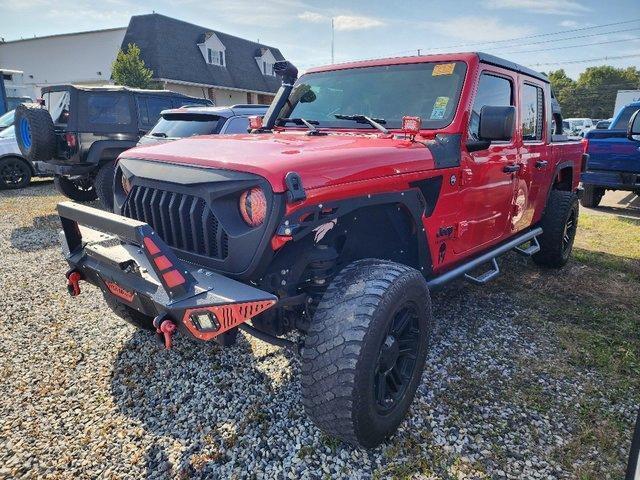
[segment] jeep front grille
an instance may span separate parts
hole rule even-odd
[[[203,256],[224,260],[228,254],[228,236],[221,226],[203,198],[142,186],[134,186],[127,198],[122,210],[123,215],[148,223],[167,244],[175,248]]]

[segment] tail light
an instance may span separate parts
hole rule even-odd
[[[266,212],[267,206],[266,197],[261,187],[255,187],[242,193],[239,202],[239,208],[243,219],[250,227],[256,227],[262,224],[266,217]]]
[[[585,139],[582,140],[583,146],[584,148],[583,153],[587,153],[588,152],[589,144],[589,140],[585,138]]]
[[[73,149],[77,147],[77,136],[73,133],[66,133],[65,136],[65,140],[67,144],[70,149]]]

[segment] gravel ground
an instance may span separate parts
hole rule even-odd
[[[98,290],[85,284],[82,296],[72,299],[66,295],[63,261],[57,243],[57,221],[52,208],[60,199],[49,182],[39,182],[20,192],[0,192],[0,362],[3,380],[0,384],[0,478],[380,478],[413,476],[420,478],[572,478],[582,463],[597,463],[600,453],[595,446],[579,460],[566,464],[565,453],[575,439],[577,414],[597,397],[628,426],[634,417],[637,399],[625,398],[613,402],[598,390],[594,372],[553,367],[564,354],[545,328],[527,321],[527,312],[503,289],[484,290],[457,283],[433,297],[439,327],[422,382],[407,420],[392,441],[369,452],[342,445],[318,431],[307,419],[300,404],[298,360],[284,350],[245,336],[232,348],[196,344],[177,336],[173,351],[164,351],[150,334],[137,331],[116,318],[105,305]],[[619,444],[620,470],[629,444]],[[519,265],[525,272],[534,266]]]

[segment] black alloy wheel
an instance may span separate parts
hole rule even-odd
[[[420,336],[420,324],[415,305],[404,305],[394,316],[379,351],[374,380],[374,394],[378,412],[384,414],[394,409],[399,400],[403,398],[415,370]]]

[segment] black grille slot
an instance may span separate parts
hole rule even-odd
[[[169,246],[199,255],[220,259],[225,259],[228,255],[228,237],[204,200],[199,197],[161,190],[149,187],[134,186],[128,196],[123,208],[123,215],[148,223]]]

